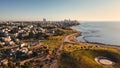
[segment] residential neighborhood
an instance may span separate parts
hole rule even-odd
[[[63,20],[65,21],[46,21],[44,18],[43,21],[11,21],[1,22],[0,25],[0,67],[10,68],[13,67],[13,68],[17,66],[19,68],[22,66],[24,66],[25,61],[26,61],[33,58],[43,58],[47,60],[48,60],[48,57],[50,61],[50,56],[54,58],[55,57],[51,54],[53,53],[50,49],[50,45],[48,44],[43,44],[42,45],[41,40],[44,40],[49,39],[50,36],[60,36],[64,34],[64,30],[63,32],[62,29],[69,30],[71,29],[70,26],[77,25],[80,23],[77,21]],[[24,64],[23,62],[24,60]],[[45,62],[44,64],[46,64]],[[46,58],[47,56],[47,59]]]

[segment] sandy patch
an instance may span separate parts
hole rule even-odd
[[[105,65],[111,66],[115,63],[109,59],[110,58],[104,57],[96,57],[95,60],[97,63]]]

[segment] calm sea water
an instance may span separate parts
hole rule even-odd
[[[97,43],[109,44],[114,45],[120,45],[120,22],[81,22],[81,25],[72,27],[77,30],[82,32],[82,36],[79,36],[78,39],[83,42],[87,41]]]

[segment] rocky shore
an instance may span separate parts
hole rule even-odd
[[[107,44],[97,43],[87,42],[89,41],[85,42],[82,42],[76,38],[79,36],[81,36],[81,32],[79,32],[77,31],[76,33],[68,35],[65,39],[64,42],[74,43],[87,45],[96,45],[101,46],[108,47],[112,48],[110,47],[120,49],[120,46]]]

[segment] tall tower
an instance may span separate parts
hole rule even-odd
[[[46,19],[44,17],[43,19],[43,23],[46,23]]]

